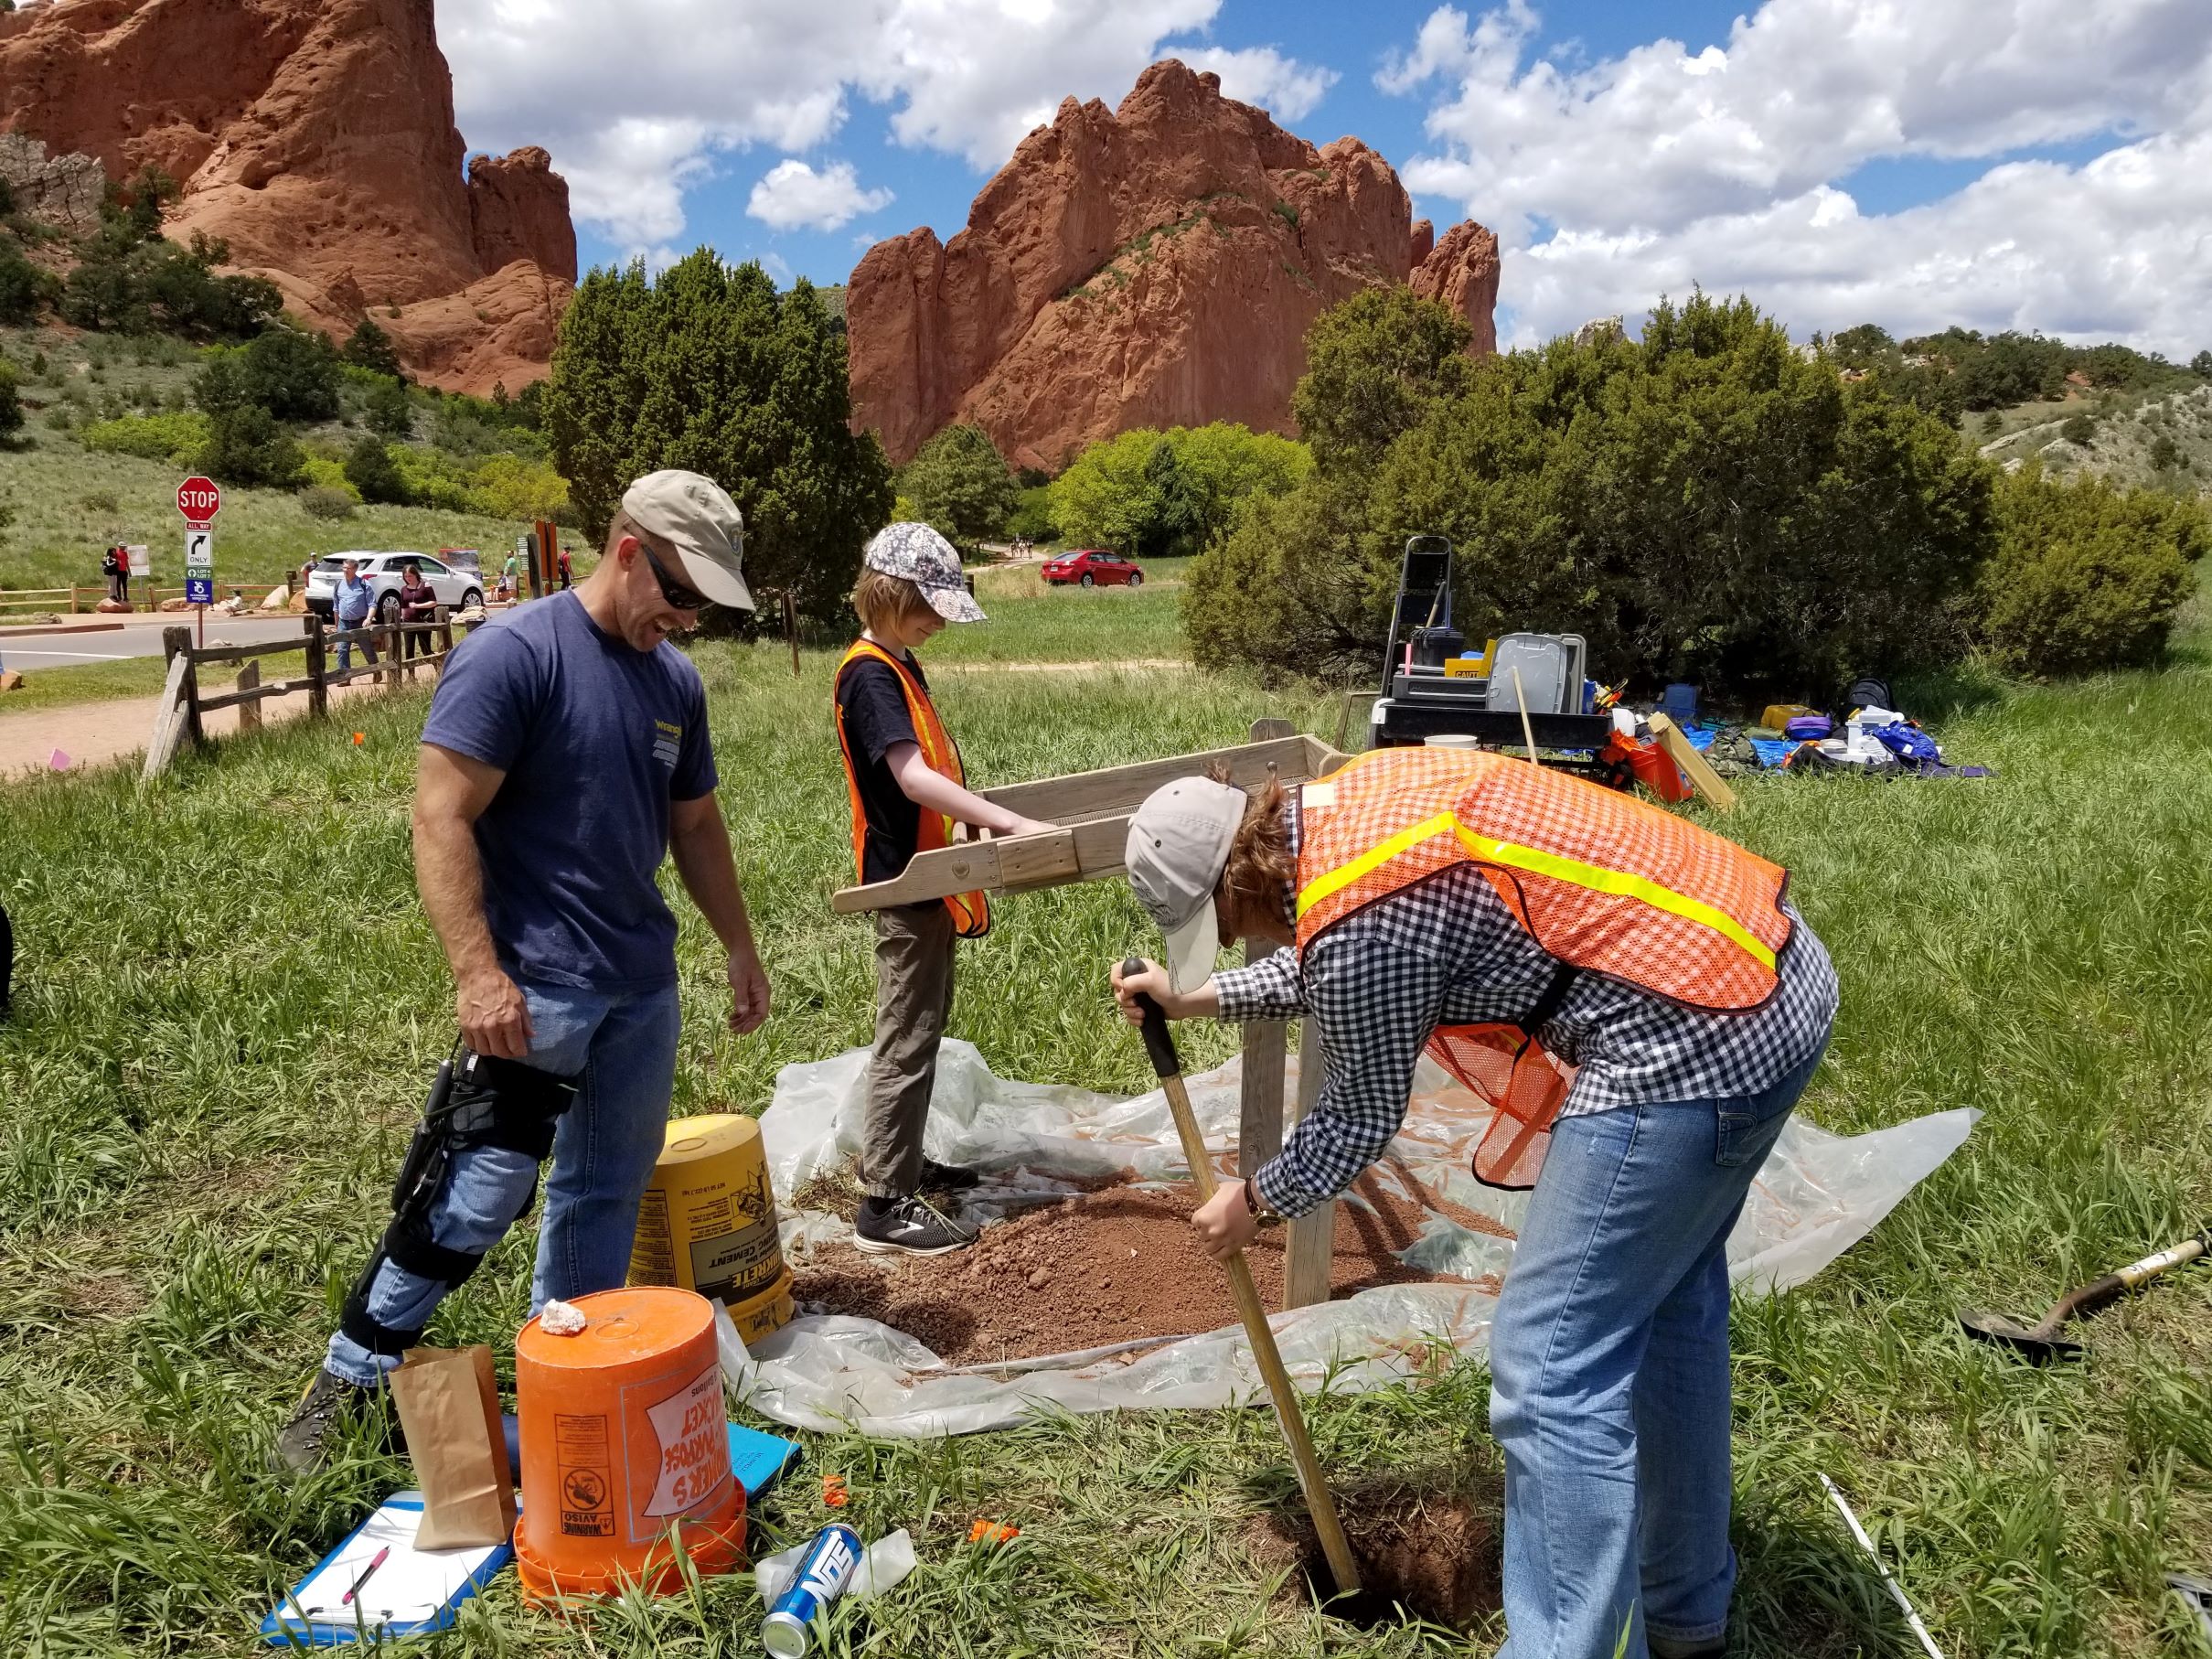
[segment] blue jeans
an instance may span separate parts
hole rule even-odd
[[[1647,1632],[1664,1644],[1708,1642],[1724,1633],[1736,1568],[1729,1540],[1731,1404],[1726,1242],[1750,1185],[1821,1058],[1819,1051],[1765,1093],[1748,1097],[1648,1104],[1561,1119],[1556,1125],[1497,1308],[1491,1337],[1491,1427],[1507,1460],[1503,1595],[1509,1637],[1499,1659],[1647,1659]]]
[[[347,671],[351,665],[351,655],[355,642],[347,638],[339,638],[337,647],[337,671],[342,673]],[[373,637],[363,637],[359,642],[366,664],[374,668],[379,662],[377,648]],[[350,622],[341,621],[337,626],[341,631],[356,630],[368,626],[371,615],[365,613],[360,618]]]
[[[578,1095],[557,1124],[530,1301],[533,1313],[544,1302],[619,1287],[626,1279],[640,1203],[663,1149],[677,1046],[679,1006],[676,986],[612,995],[520,979],[533,1029],[529,1062],[561,1075],[582,1073]],[[442,1247],[470,1252],[486,1251],[501,1239],[529,1203],[540,1170],[527,1152],[477,1146],[454,1156],[431,1214],[432,1238]],[[447,1293],[444,1280],[419,1276],[386,1260],[371,1286],[368,1311],[373,1319],[397,1330],[421,1329]],[[326,1366],[351,1382],[367,1386],[400,1364],[398,1357],[375,1354],[338,1331],[330,1337]]]

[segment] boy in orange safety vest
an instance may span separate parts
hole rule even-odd
[[[839,667],[833,696],[850,803],[857,877],[863,885],[895,879],[917,852],[949,845],[956,824],[976,826],[1007,837],[1052,829],[988,802],[966,789],[959,754],[936,713],[914,651],[950,622],[981,622],[986,615],[966,587],[957,553],[925,523],[890,524],[869,542],[853,601],[864,629]],[[868,1253],[935,1255],[964,1247],[974,1234],[928,1203],[923,1193],[956,1193],[977,1185],[976,1173],[925,1158],[924,1134],[939,1048],[952,1003],[956,939],[978,937],[988,927],[988,905],[981,892],[876,911],[878,1007],[874,1047],[868,1071],[860,1169],[867,1193],[855,1221],[855,1245]]]

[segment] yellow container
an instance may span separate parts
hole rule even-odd
[[[758,1300],[782,1285],[787,1303],[789,1274],[780,1250],[775,1207],[757,1121],[743,1115],[724,1114],[676,1118],[667,1125],[664,1151],[641,1206],[629,1274],[630,1285],[674,1285],[737,1306]]]
[[[741,1339],[749,1344],[765,1337],[789,1322],[795,1311],[791,1274],[786,1270],[781,1278],[765,1290],[746,1300],[729,1303],[729,1313]]]
[[[1764,710],[1759,723],[1779,733],[1791,719],[1817,714],[1822,712],[1808,705],[1786,703],[1770,705]]]

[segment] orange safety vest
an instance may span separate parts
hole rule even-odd
[[[833,701],[850,804],[854,854],[860,881],[865,882],[867,825],[852,749],[844,727],[844,712],[834,689],[848,667],[857,660],[872,658],[891,668],[898,678],[924,758],[930,769],[965,787],[961,758],[921,683],[900,658],[873,642],[863,638],[855,642],[840,661],[833,685]],[[990,917],[986,894],[978,890],[945,899],[954,919],[957,937],[978,937],[988,932]],[[952,844],[955,820],[924,808],[920,809],[917,851],[934,851]]]
[[[1477,1179],[1506,1188],[1533,1185],[1550,1128],[1574,1074],[1533,1040],[1579,971],[1595,972],[1694,1008],[1740,1012],[1763,1005],[1777,989],[1777,958],[1792,926],[1781,904],[1787,872],[1717,835],[1629,796],[1505,755],[1472,751],[1406,748],[1372,752],[1301,790],[1296,937],[1298,952],[1348,915],[1446,869],[1470,862],[1480,869],[1517,922],[1562,968],[1537,1007],[1517,1022],[1438,1028],[1427,1044],[1430,1056],[1497,1110],[1474,1159]]]

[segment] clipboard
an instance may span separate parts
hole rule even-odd
[[[423,1505],[420,1491],[396,1493],[316,1565],[261,1622],[261,1635],[272,1645],[301,1649],[376,1642],[452,1628],[461,1603],[478,1592],[513,1557],[511,1539],[496,1545],[419,1552],[412,1544]],[[381,1548],[390,1552],[349,1605],[340,1600]]]
[[[380,1641],[447,1629],[456,1623],[460,1603],[479,1592],[513,1557],[512,1540],[494,1546],[425,1552],[415,1550],[412,1543],[423,1504],[419,1490],[396,1493],[315,1566],[262,1622],[261,1633],[269,1644],[301,1649]],[[732,1422],[727,1426],[732,1470],[750,1502],[780,1477],[801,1452],[796,1443]],[[338,1602],[345,1590],[382,1547],[392,1552],[340,1618]]]

